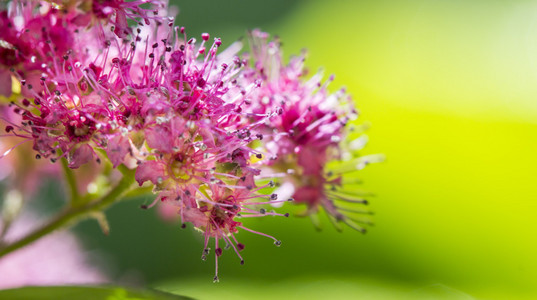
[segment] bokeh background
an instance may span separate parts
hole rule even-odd
[[[176,224],[162,222],[155,212],[138,209],[147,198],[117,204],[108,213],[111,229],[110,236],[104,236],[94,221],[85,221],[73,229],[82,236],[87,250],[99,255],[113,278],[119,282],[151,287],[202,299],[271,299],[275,298],[312,299],[535,299],[537,295],[537,184],[537,1],[499,0],[309,1],[184,0],[171,2],[181,9],[176,25],[185,26],[192,37],[207,32],[221,37],[227,46],[246,34],[246,29],[259,28],[281,37],[286,57],[306,47],[309,51],[307,64],[313,72],[322,66],[329,73],[337,74],[333,89],[346,85],[361,111],[360,121],[370,124],[369,142],[363,153],[384,153],[387,161],[367,167],[358,176],[365,181],[362,188],[375,194],[371,201],[375,224],[365,236],[346,228],[339,234],[325,218],[323,232],[316,232],[308,218],[267,218],[247,221],[249,226],[274,235],[283,241],[282,247],[276,249],[270,240],[244,232],[239,235],[246,247],[243,253],[247,263],[242,267],[233,252],[224,253],[220,262],[220,283],[212,284],[214,261],[200,261],[202,242],[199,234],[190,228],[183,230]],[[57,187],[51,186],[47,193],[57,199]]]

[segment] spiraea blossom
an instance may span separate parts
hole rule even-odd
[[[308,74],[304,66],[305,54],[291,58],[289,63],[285,65],[278,40],[269,40],[269,34],[254,29],[250,34],[251,52],[251,65],[245,72],[246,80],[260,80],[261,84],[253,96],[252,109],[259,115],[275,110],[279,111],[278,116],[265,123],[261,131],[267,133],[263,146],[272,158],[266,164],[282,178],[283,184],[277,193],[292,196],[297,203],[305,204],[307,208],[306,213],[317,223],[316,214],[322,207],[339,230],[339,221],[361,232],[367,231],[363,225],[371,224],[368,219],[358,216],[370,214],[369,210],[349,208],[348,203],[367,205],[368,201],[363,198],[363,194],[346,190],[344,186],[343,174],[360,170],[368,164],[379,161],[382,157],[377,155],[359,156],[357,152],[363,145],[364,137],[358,138],[349,145],[344,145],[345,135],[354,129],[348,129],[348,124],[357,118],[358,114],[349,95],[343,88],[331,94],[327,87],[334,79],[333,75],[323,83],[323,73],[319,72],[306,80]],[[328,165],[333,160],[340,162],[337,167]]]
[[[318,73],[306,81],[302,56],[294,58],[285,66],[277,41],[269,41],[266,33],[252,31],[251,54],[239,54],[242,46],[238,41],[222,51],[222,40],[201,34],[200,42],[188,37],[184,28],[174,26],[174,18],[166,14],[167,3],[163,1],[66,0],[62,1],[11,1],[0,14],[0,23],[5,30],[0,32],[0,77],[9,78],[2,85],[1,93],[10,100],[9,112],[17,117],[2,117],[6,124],[4,136],[18,138],[21,143],[31,143],[37,159],[47,159],[54,163],[65,159],[69,168],[76,169],[91,162],[134,171],[134,181],[141,187],[152,187],[156,199],[144,208],[160,205],[172,206],[185,227],[188,222],[204,235],[203,259],[214,253],[216,268],[214,280],[218,282],[218,258],[223,252],[222,248],[233,248],[241,263],[244,246],[234,235],[241,230],[268,237],[278,246],[282,243],[273,236],[250,229],[242,221],[249,217],[290,216],[272,211],[267,205],[279,206],[290,200],[307,205],[306,214],[315,215],[321,206],[337,223],[341,221],[360,231],[364,230],[357,222],[367,223],[344,212],[360,212],[337,203],[342,202],[368,203],[343,192],[342,168],[330,173],[330,160],[346,160],[347,164],[368,164],[373,158],[353,157],[343,144],[346,126],[357,114],[348,95],[343,90],[331,94]],[[13,92],[11,85],[20,86],[20,92]]]

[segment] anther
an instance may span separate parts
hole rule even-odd
[[[280,247],[282,242],[280,240],[276,240],[274,243],[274,245],[277,245],[275,246]]]
[[[272,195],[271,193],[270,199],[273,200],[277,200],[278,197],[277,194],[273,193]]]
[[[262,214],[265,214],[266,213],[266,209],[264,208],[262,208],[258,211]]]

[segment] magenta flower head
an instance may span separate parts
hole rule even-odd
[[[281,51],[278,40],[269,41],[269,34],[257,30],[250,32],[251,54],[251,66],[245,72],[248,79],[261,81],[261,87],[254,92],[252,107],[256,113],[261,114],[271,111],[278,111],[277,117],[264,124],[263,132],[266,138],[264,146],[272,158],[269,162],[269,166],[282,177],[283,184],[277,192],[293,197],[296,203],[305,204],[307,208],[306,215],[310,215],[317,225],[315,215],[322,207],[336,226],[340,221],[361,232],[366,230],[362,225],[370,224],[369,220],[357,215],[370,214],[368,210],[348,208],[347,203],[367,205],[367,200],[363,199],[363,195],[355,194],[344,189],[343,174],[362,169],[365,165],[380,160],[380,156],[361,157],[356,152],[356,142],[350,147],[343,144],[349,123],[357,117],[358,113],[351,98],[343,88],[331,94],[328,89],[328,84],[334,80],[334,75],[323,83],[321,71],[308,79],[304,65],[305,55],[291,58],[289,64],[284,65]],[[340,161],[332,165],[330,161]]]
[[[238,55],[242,45],[237,42],[221,51],[222,41],[204,32],[199,42],[187,36],[184,28],[173,26],[174,18],[166,14],[166,3],[161,1],[80,0],[76,1],[11,1],[0,14],[0,22],[7,28],[0,33],[1,51],[0,76],[7,76],[21,87],[19,92],[2,87],[2,94],[12,100],[8,107],[10,118],[4,117],[6,136],[17,138],[23,143],[30,142],[37,158],[46,158],[53,163],[63,160],[66,172],[96,162],[109,167],[94,168],[95,177],[104,176],[113,181],[110,170],[117,167],[128,179],[127,173],[142,187],[150,187],[156,195],[155,200],[143,209],[162,204],[173,208],[185,228],[188,223],[202,233],[204,240],[202,259],[208,258],[213,244],[216,267],[214,280],[218,282],[218,259],[224,249],[233,248],[241,263],[244,246],[234,235],[241,230],[268,237],[278,246],[282,243],[272,236],[253,230],[243,224],[246,217],[290,216],[270,210],[268,206],[279,206],[291,199],[307,206],[306,214],[314,216],[322,207],[336,223],[342,222],[360,231],[369,222],[354,215],[367,212],[348,207],[341,203],[368,204],[365,200],[344,190],[343,174],[348,165],[361,166],[374,161],[375,157],[361,157],[343,143],[349,122],[358,115],[348,95],[342,90],[330,94],[327,87],[332,78],[323,84],[321,73],[305,80],[302,56],[293,58],[284,66],[278,41],[269,41],[268,34],[256,30],[251,33],[252,55]],[[90,208],[101,205],[98,199],[88,204]],[[331,166],[332,161],[344,161],[340,167]]]

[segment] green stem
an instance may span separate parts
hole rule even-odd
[[[96,211],[101,211],[120,199],[128,190],[132,185],[134,181],[134,170],[129,170],[123,166],[119,166],[119,170],[123,173],[123,177],[115,187],[100,199],[79,206],[69,207],[51,220],[43,226],[30,233],[24,237],[10,244],[0,246],[0,258],[39,239],[56,230],[70,225]]]
[[[78,201],[80,196],[78,190],[78,186],[76,180],[76,178],[72,170],[68,165],[67,158],[63,158],[62,160],[61,158],[61,163],[63,171],[65,178],[70,190],[70,201],[74,203]]]

